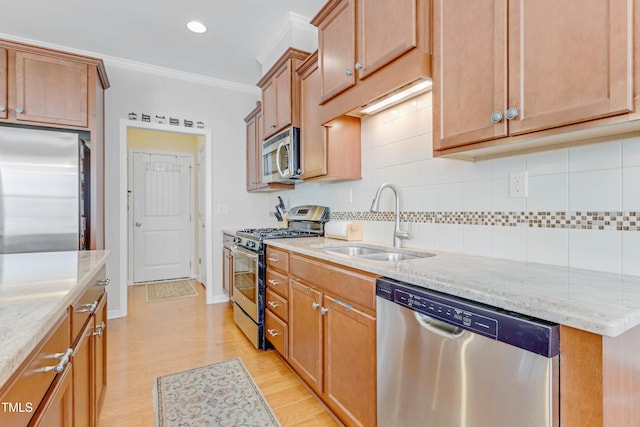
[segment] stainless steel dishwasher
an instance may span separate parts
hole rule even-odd
[[[388,279],[377,279],[377,422],[378,427],[546,427],[559,425],[558,396],[559,370],[559,325]]]

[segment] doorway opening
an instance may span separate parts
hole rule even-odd
[[[157,157],[156,171],[152,165],[146,173],[150,183],[154,174],[156,180],[171,176],[160,171],[173,169],[177,171],[180,167],[176,159],[186,151],[192,165],[190,181],[191,185],[189,201],[190,231],[191,240],[188,245],[191,259],[190,277],[194,277],[204,284],[207,303],[213,302],[213,286],[208,286],[207,278],[201,274],[212,270],[212,240],[210,236],[199,241],[204,235],[199,229],[213,230],[211,178],[212,152],[212,140],[211,131],[207,129],[188,128],[122,119],[120,125],[119,162],[121,171],[128,171],[120,174],[119,186],[120,192],[119,232],[120,236],[119,255],[119,295],[120,309],[115,317],[126,316],[128,304],[127,285],[142,281],[135,278],[133,273],[135,258],[132,236],[137,228],[143,228],[141,220],[141,227],[136,227],[131,215],[134,201],[130,192],[129,182],[133,172],[133,165],[129,168],[128,155],[135,151],[151,156],[173,156],[174,167],[168,161],[168,157]],[[137,133],[141,133],[152,142],[136,142],[138,137]],[[202,165],[202,173],[199,180],[198,175],[198,167]],[[191,141],[191,146],[185,149],[185,141]],[[198,201],[198,195],[204,195],[203,200]],[[198,262],[202,262],[202,269],[198,268]],[[205,185],[199,190],[199,182]]]

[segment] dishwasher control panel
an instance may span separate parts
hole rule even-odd
[[[495,307],[425,288],[387,278],[377,278],[376,283],[376,296],[418,313],[428,316],[445,323],[548,357],[552,357],[559,354],[559,325],[554,323]]]
[[[469,308],[456,307],[425,297],[412,294],[400,289],[396,289],[393,296],[396,303],[403,305],[413,310],[455,326],[458,326],[476,333],[496,339],[498,331],[498,320],[470,311]]]

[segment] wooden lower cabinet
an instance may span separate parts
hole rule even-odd
[[[29,427],[70,427],[74,426],[73,411],[73,405],[74,391],[72,377],[72,365],[67,365],[63,372],[59,374],[45,396],[44,402],[38,409],[29,423]],[[74,424],[78,426],[81,424]]]
[[[93,390],[94,398],[95,417],[94,419],[96,426],[98,416],[104,397],[107,381],[107,314],[108,310],[106,293],[99,304],[94,316],[95,318],[94,332],[92,336],[94,371],[94,386]]]
[[[95,425],[94,418],[95,420],[92,388],[94,387],[93,360],[92,335],[94,331],[94,318],[90,317],[82,330],[74,347],[74,353],[72,358],[73,384],[74,395],[73,404],[73,411],[74,425],[80,427],[87,427]]]
[[[348,426],[376,426],[376,320],[374,316],[363,311],[342,300],[322,292],[316,288],[295,279],[291,279],[289,301],[290,310],[289,329],[289,363],[300,376],[323,400],[338,417]]]
[[[324,397],[327,404],[335,413],[349,425],[368,426],[376,426],[376,318],[359,310],[344,302],[325,295],[323,304],[328,310],[323,317],[324,337],[324,367],[326,374],[324,378]]]

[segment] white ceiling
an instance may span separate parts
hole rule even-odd
[[[103,56],[107,56],[254,86],[262,75],[260,64],[256,58],[267,42],[277,31],[289,12],[312,18],[327,1],[325,0],[104,0],[2,0],[0,19],[0,36],[62,46]],[[209,30],[203,34],[195,34],[187,30],[186,23],[193,18],[206,24]]]

